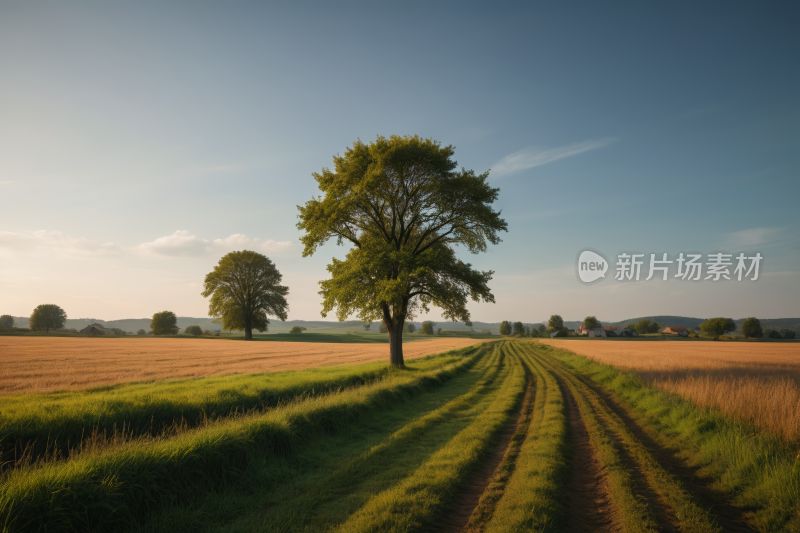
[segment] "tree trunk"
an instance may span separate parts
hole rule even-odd
[[[252,340],[253,338],[252,331],[252,327],[248,326],[245,326],[245,340]]]
[[[402,336],[402,325],[396,325],[389,330],[390,342],[390,361],[392,366],[401,368],[404,367]]]

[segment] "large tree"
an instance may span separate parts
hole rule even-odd
[[[268,315],[274,315],[284,322],[287,318],[288,304],[286,300],[289,291],[288,287],[280,285],[282,276],[270,259],[256,252],[244,250],[230,253],[222,257],[216,267],[205,278],[203,296],[210,299],[208,315],[222,320],[224,330],[244,330],[246,340],[252,340],[252,329],[262,332],[267,331],[269,323]]]
[[[715,318],[711,318],[700,324],[701,331],[705,334],[716,336],[720,336],[735,330],[737,326],[733,320],[729,318],[719,317]]]
[[[10,315],[4,315],[0,316],[0,328],[10,329],[13,328],[14,324],[14,318]]]
[[[307,202],[300,210],[298,228],[303,230],[304,256],[309,256],[330,239],[353,245],[344,260],[333,259],[328,268],[332,278],[320,282],[323,299],[323,316],[335,309],[340,321],[356,313],[363,320],[381,320],[390,334],[390,361],[393,366],[403,366],[402,335],[405,322],[412,319],[421,310],[428,311],[431,305],[441,308],[444,318],[470,323],[467,300],[495,302],[488,285],[494,271],[479,271],[455,257],[454,246],[462,246],[472,253],[485,252],[489,243],[498,244],[498,231],[507,231],[507,224],[491,206],[500,191],[488,185],[488,172],[477,176],[473,170],[457,169],[453,146],[441,146],[439,142],[414,136],[379,137],[369,145],[357,140],[343,155],[334,157],[334,170],[325,168],[314,176],[323,195]]]
[[[760,322],[757,318],[753,317],[749,317],[744,320],[740,327],[742,332],[746,338],[761,338],[763,334],[762,328]]]
[[[57,305],[53,304],[43,304],[36,307],[32,313],[29,320],[29,328],[36,331],[44,330],[48,333],[50,329],[58,329],[64,327],[67,317],[65,311]]]

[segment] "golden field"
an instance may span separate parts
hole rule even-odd
[[[540,342],[563,348],[596,361],[635,371],[644,380],[664,390],[685,396],[701,406],[716,409],[730,416],[765,429],[789,441],[800,442],[800,343],[757,343],[641,341],[542,339]]]
[[[384,360],[389,361],[389,344],[365,344],[244,341],[217,339],[134,338],[114,338],[22,337],[0,337],[0,394],[11,394],[85,388],[94,386],[134,381],[193,378],[236,373],[243,374],[303,369],[312,367],[346,365]],[[436,338],[404,344],[404,358],[411,359],[483,342],[466,338]]]

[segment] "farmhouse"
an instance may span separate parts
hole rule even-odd
[[[79,332],[82,334],[105,335],[105,330],[104,332],[105,327],[101,324],[96,323],[88,325],[88,326]]]
[[[666,326],[662,331],[663,334],[668,335],[677,336],[681,336],[685,337],[689,335],[689,331],[686,327],[670,326]]]
[[[606,337],[605,326],[594,328],[585,328],[582,323],[579,327],[578,335],[581,335],[591,337]]]

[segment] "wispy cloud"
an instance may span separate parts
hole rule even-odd
[[[120,246],[112,242],[102,243],[81,237],[73,237],[66,235],[59,231],[37,230],[39,231],[14,232],[0,231],[0,248],[18,252],[44,249],[82,255],[109,254],[117,254],[123,250]]]
[[[136,250],[148,255],[154,255],[180,257],[195,257],[215,253],[230,251],[237,249],[249,249],[266,252],[278,252],[291,249],[294,245],[291,241],[279,241],[269,240],[263,241],[257,238],[251,238],[241,234],[233,234],[223,239],[207,240],[192,234],[187,230],[177,230],[173,234],[158,238],[153,241],[140,244]]]
[[[785,228],[769,228],[759,227],[733,232],[726,234],[726,244],[734,246],[754,246],[766,244],[775,241],[780,235]]]
[[[548,149],[532,146],[506,156],[493,166],[492,177],[500,177],[546,164],[561,159],[606,146],[614,142],[615,138],[604,139],[587,141],[557,148]]]

